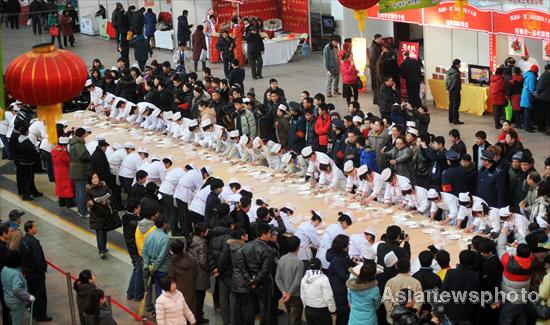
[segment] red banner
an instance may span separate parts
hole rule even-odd
[[[541,11],[526,9],[521,9],[505,13],[495,12],[493,14],[493,31],[496,33],[541,39],[550,39],[550,13]]]
[[[410,52],[409,53],[409,57],[413,59],[418,59],[419,47],[419,43],[417,42],[408,42],[400,41],[399,44],[399,49],[398,64],[401,65],[401,64],[404,60],[403,53],[406,51]]]
[[[283,24],[283,30],[287,31],[291,31],[297,33],[309,33],[309,0],[281,0],[281,16]]]
[[[494,33],[490,33],[489,36],[489,59],[490,69],[493,73],[496,69],[496,64],[497,66],[496,57],[496,36]]]
[[[220,22],[225,22],[230,20],[233,16],[237,14],[237,7],[241,17],[252,17],[250,16],[258,17],[263,20],[279,17],[278,9],[279,1],[277,0],[247,0],[242,4],[221,0],[212,0],[212,4],[214,13],[218,18]]]
[[[465,5],[462,10],[453,3],[455,2],[443,2],[438,7],[424,8],[424,24],[427,25],[439,27],[445,27],[461,29],[465,29],[479,31],[491,32],[492,28],[491,23],[491,12],[478,9],[469,4]]]
[[[422,13],[422,9],[417,9],[388,13],[379,13],[379,4],[367,9],[369,19],[375,19],[393,21],[408,23],[419,24],[423,24]]]

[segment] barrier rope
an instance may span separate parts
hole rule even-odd
[[[136,320],[140,321],[144,320],[142,318],[132,311],[127,307],[123,305],[111,297],[111,303],[115,305],[117,307],[130,315],[136,319]],[[62,269],[49,261],[47,261],[47,264],[54,269],[60,273],[65,276],[67,275],[67,272]],[[77,278],[71,274],[70,273],[70,277],[72,281],[75,281]],[[147,325],[154,325],[154,323],[149,321],[147,321]]]

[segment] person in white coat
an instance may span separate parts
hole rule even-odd
[[[307,160],[308,165],[306,173],[306,181],[318,182],[321,172],[319,168],[320,164],[318,159],[324,160],[329,159],[327,160],[332,161],[329,156],[324,153],[317,151],[313,151],[312,146],[308,146],[303,148],[301,152],[302,157]]]
[[[410,184],[410,180],[406,177],[397,174],[389,168],[387,168],[382,171],[381,176],[385,183],[384,202],[386,206],[390,206],[396,204],[402,204],[404,197],[402,193],[402,187],[406,185],[406,184]]]
[[[191,169],[181,176],[174,193],[174,198],[176,203],[177,213],[177,217],[172,224],[170,224],[173,233],[188,234],[192,231],[192,219],[189,211],[189,207],[194,198],[196,193],[200,190],[203,185],[204,180],[205,180],[212,176],[213,172],[211,166],[206,166],[200,169]],[[204,187],[209,188],[209,185]],[[206,203],[206,197],[204,199]]]
[[[430,203],[428,199],[428,190],[422,187],[418,186],[413,186],[409,183],[402,185],[402,193],[404,198],[403,203],[403,207],[407,210],[415,210],[419,213],[427,217],[429,215],[430,207]]]
[[[300,240],[300,247],[298,251],[298,258],[305,261],[309,261],[313,256],[312,250],[318,250],[321,244],[321,237],[319,233],[319,230],[322,224],[322,216],[321,212],[313,211],[312,209],[311,213],[312,215],[310,221],[302,222],[296,230],[295,234]]]
[[[458,198],[450,193],[443,192],[439,193],[436,189],[432,188],[428,190],[428,199],[431,203],[430,212],[430,216],[432,220],[444,220],[447,218],[455,219],[458,213]]]
[[[357,172],[359,176],[362,181],[361,196],[361,204],[366,205],[375,200],[382,202],[385,194],[385,188],[386,184],[379,173],[377,173],[369,169],[366,165],[363,165],[358,168]]]
[[[305,309],[305,317],[308,324],[324,325],[328,325],[333,323],[331,314],[336,313],[336,306],[332,290],[329,279],[321,270],[321,261],[317,258],[312,258],[308,264],[308,269],[302,279],[300,287],[300,296]]]
[[[144,170],[148,173],[148,181],[153,182],[160,186],[164,179],[167,173],[168,169],[170,169],[173,164],[173,156],[166,156],[161,159],[160,158],[152,159],[152,162],[146,166],[139,167]]]
[[[319,168],[321,172],[318,185],[322,187],[321,191],[335,190],[339,190],[345,187],[346,183],[346,178],[343,173],[336,165],[332,160],[327,157],[322,156],[318,158],[319,164]]]
[[[346,187],[345,185],[346,192],[355,194],[360,193],[361,189],[361,180],[357,174],[357,168],[355,168],[352,160],[349,160],[344,163],[343,171],[346,177]]]
[[[161,200],[166,217],[167,215],[168,222],[171,228],[172,234],[174,236],[179,234],[178,231],[179,227],[176,227],[177,217],[177,210],[174,195],[176,189],[180,178],[185,174],[185,169],[177,167],[179,168],[174,168],[168,171],[167,172],[159,188],[159,192],[162,196]]]
[[[368,247],[373,247],[376,237],[376,233],[374,229],[370,228],[366,228],[362,233],[354,234],[353,233],[350,237],[349,249],[348,253],[351,258],[359,258],[364,257]]]
[[[87,109],[99,113],[103,111],[103,91],[104,90],[99,87],[94,85],[91,79],[87,79],[85,83],[85,88],[89,91],[90,95],[90,103]]]
[[[499,233],[501,229],[501,223],[499,215],[499,209],[489,207],[487,203],[483,199],[474,196],[473,199],[472,209],[471,207],[473,220],[464,230],[466,232],[475,232],[479,233],[486,234],[494,233],[495,235]]]
[[[8,159],[10,156],[9,145],[9,141],[7,136],[7,132],[10,124],[10,121],[15,120],[16,115],[14,111],[14,105],[9,105],[7,109],[4,112],[4,119],[0,123],[0,140],[3,144],[2,153],[2,159]]]
[[[515,213],[511,211],[509,206],[499,209],[499,215],[501,222],[503,222],[501,229],[507,228],[511,233],[513,233],[516,240],[519,238],[524,238],[528,233],[529,219],[519,213]]]
[[[276,171],[280,170],[282,166],[281,161],[282,149],[282,145],[279,143],[275,143],[271,148],[269,155],[266,156],[267,161],[270,168]]]
[[[144,159],[148,158],[148,149],[144,147],[140,147],[137,151],[129,151],[127,156],[123,160],[120,167],[119,172],[119,181],[123,189],[128,193],[129,193],[131,187],[136,173],[142,164]]]
[[[235,178],[229,180],[228,185],[224,186],[219,196],[222,201],[229,205],[230,209],[230,213],[235,208],[241,197],[241,196],[238,192],[240,191],[241,187],[240,181]]]
[[[29,140],[37,147],[39,151],[45,166],[48,176],[49,182],[55,182],[53,167],[53,163],[51,155],[51,151],[52,145],[48,140],[48,136],[44,122],[39,119],[37,119],[29,125]]]
[[[327,227],[322,237],[320,246],[316,257],[321,260],[323,269],[328,269],[330,263],[326,260],[326,252],[331,248],[332,242],[335,237],[339,235],[345,234],[345,229],[352,225],[352,220],[350,216],[339,211],[337,222],[332,224]]]

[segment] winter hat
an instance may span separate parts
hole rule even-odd
[[[534,64],[530,67],[530,71],[537,73],[539,72],[539,68],[538,65]]]

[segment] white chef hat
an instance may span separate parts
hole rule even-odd
[[[229,184],[234,184],[232,183],[240,184],[240,181],[236,178],[231,178],[228,183]]]
[[[459,193],[458,197],[460,202],[465,202],[463,203],[470,202],[470,199],[469,192],[462,192],[464,193]]]
[[[499,217],[507,217],[511,215],[511,213],[509,207],[510,206],[505,206],[507,207],[500,208],[499,211]]]
[[[57,124],[60,124],[64,126],[65,127],[69,126],[68,125],[68,121],[66,120],[61,120],[57,121]]]
[[[255,137],[252,144],[254,149],[255,148],[256,149],[260,147],[263,142],[260,137],[256,137],[256,139]]]
[[[306,146],[308,147],[304,147],[301,151],[301,155],[305,158],[309,157],[313,152],[313,150],[311,146]]]
[[[408,191],[412,189],[412,184],[411,186],[410,182],[405,182],[405,183],[401,185],[401,190],[404,191]]]
[[[369,170],[367,165],[360,165],[362,166],[358,167],[357,171],[357,175],[360,176],[364,174]]]
[[[189,121],[189,125],[187,126],[191,127],[195,127],[198,126],[198,121],[195,119],[193,119]]]
[[[207,165],[202,168],[207,172],[209,176],[212,176],[213,174],[213,170],[211,166]]]
[[[365,228],[363,232],[367,234],[369,234],[375,236],[376,236],[376,232],[373,228],[367,227],[369,228]]]
[[[418,136],[418,130],[416,128],[410,127],[407,129],[407,133],[410,133],[416,136]]]
[[[152,117],[154,118],[159,116],[161,112],[161,110],[157,108],[155,108],[151,114],[151,118]]]
[[[428,198],[430,199],[434,199],[439,197],[439,195],[436,189],[432,188],[431,187],[428,191]]]
[[[363,119],[359,116],[358,117],[357,115],[353,117],[352,121],[355,123],[363,123]]]
[[[282,104],[281,104],[278,106],[278,110],[281,110],[286,112],[287,110],[288,112],[288,107],[286,105]]]
[[[281,151],[282,145],[280,143],[276,143],[276,145],[275,143],[271,149],[271,153],[275,154],[279,153],[280,149]]]
[[[288,164],[290,161],[292,157],[292,154],[289,152],[288,152],[284,154],[283,155],[281,158],[281,162],[284,164]]]
[[[212,125],[212,123],[211,119],[207,119],[209,118],[206,119],[201,122],[201,126],[202,128]]]
[[[384,258],[384,263],[387,268],[389,268],[393,266],[397,263],[398,259],[398,258],[394,252],[392,251],[391,251],[385,255]]]
[[[162,161],[163,160],[167,159],[171,161],[170,162],[174,163],[174,159],[172,155],[165,155],[162,157]]]
[[[320,155],[318,162],[320,163],[318,164],[328,165],[330,162],[329,158],[328,157],[328,156],[322,155],[321,157]]]
[[[181,117],[181,113],[179,112],[177,112],[172,115],[172,120],[176,121],[180,119]]]
[[[381,172],[381,176],[384,182],[385,182],[389,181],[392,174],[392,172],[390,168],[386,168]]]
[[[137,149],[138,153],[144,153],[148,154],[149,152],[147,148],[145,147],[141,147]]]
[[[130,141],[126,142],[125,141],[124,148],[129,149],[135,149],[135,144],[132,142],[128,142]]]
[[[239,137],[239,131],[237,130],[233,130],[229,132],[229,137],[231,138],[235,138]]]
[[[241,136],[238,144],[241,146],[245,146],[248,142],[248,140],[249,140],[247,135],[242,135],[244,136]]]
[[[347,173],[347,172],[351,172],[353,170],[354,166],[354,165],[352,160],[349,160],[345,162],[343,169],[343,171]]]

